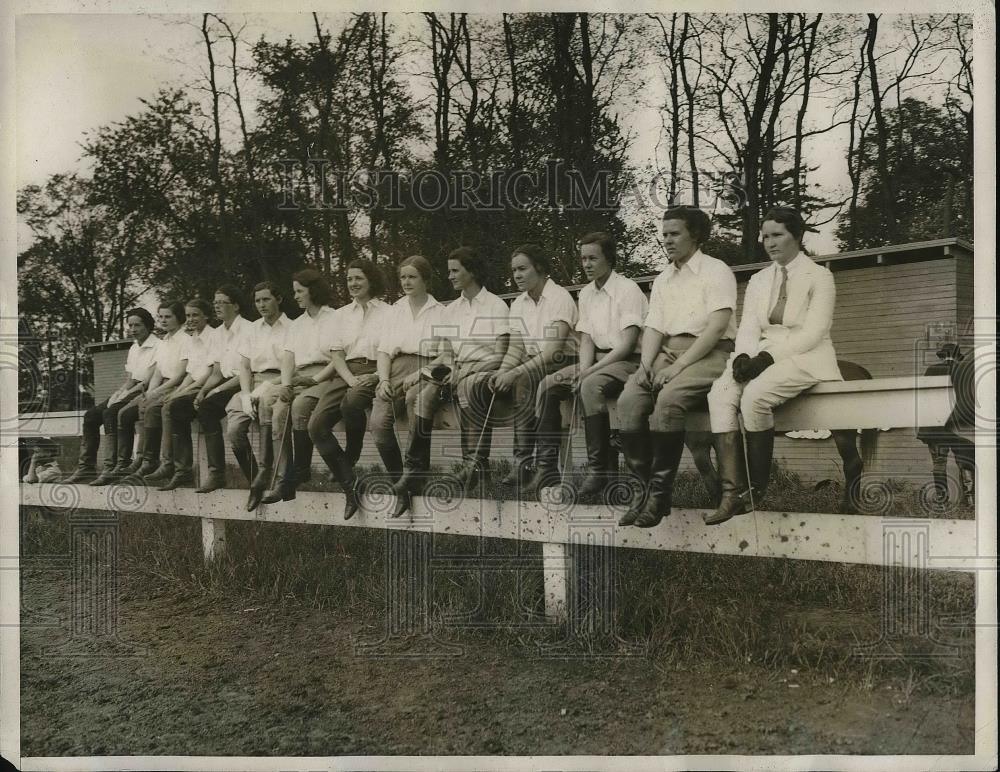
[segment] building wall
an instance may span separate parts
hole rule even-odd
[[[128,349],[131,343],[127,341],[115,348],[101,348],[93,351],[94,393],[95,404],[99,404],[112,394],[123,382],[125,375],[124,371]]]

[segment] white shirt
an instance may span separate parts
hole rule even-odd
[[[330,345],[333,335],[331,326],[335,315],[334,310],[328,306],[321,306],[314,318],[306,311],[290,322],[289,333],[284,343],[286,351],[291,351],[294,356],[295,367],[299,368],[312,364],[326,364],[330,358]]]
[[[405,295],[391,306],[383,323],[383,331],[379,339],[378,351],[394,357],[399,354],[417,354],[427,357],[434,356],[439,344],[435,339],[444,320],[445,307],[430,294],[415,318],[412,313],[409,298]]]
[[[386,319],[390,312],[391,306],[380,299],[371,298],[365,308],[356,300],[336,310],[331,324],[332,330],[330,349],[343,351],[346,360],[364,359],[373,360],[377,358],[378,345]]]
[[[577,319],[577,308],[570,293],[551,279],[547,278],[537,304],[526,291],[518,296],[512,303],[509,316],[511,333],[520,333],[523,337],[526,351],[530,356],[540,353],[542,342],[556,338],[556,324],[561,321],[567,324],[570,330],[574,329]]]
[[[722,339],[736,339],[736,325],[737,283],[731,268],[722,261],[704,254],[698,249],[679,270],[672,262],[653,282],[645,325],[667,335],[700,335],[708,325],[709,315],[714,311],[727,308],[733,311]]]
[[[182,366],[183,356],[189,336],[181,327],[172,334],[161,339],[155,358],[156,365],[163,379],[168,380],[184,373]]]
[[[449,340],[457,362],[461,363],[482,361],[493,354],[498,337],[509,334],[509,310],[505,302],[485,288],[481,288],[475,297],[470,300],[463,293],[446,307],[444,314],[444,321],[440,331],[441,337]]]
[[[250,330],[252,323],[243,317],[238,315],[227,329],[224,323],[216,329],[215,342],[213,354],[213,362],[219,362],[221,374],[227,379],[237,376],[241,356],[242,342],[243,338]]]
[[[268,370],[280,370],[280,355],[285,349],[286,336],[290,333],[291,322],[285,314],[281,313],[275,322],[269,326],[262,317],[252,322],[248,331],[242,339],[241,356],[250,360],[250,368],[252,372],[259,373]]]
[[[186,372],[196,381],[207,376],[213,364],[216,346],[216,330],[206,325],[204,329],[199,333],[189,335],[182,352],[182,359],[187,361]]]
[[[141,345],[134,340],[128,351],[125,369],[129,376],[134,380],[144,382],[149,380],[155,366],[155,357],[160,341],[155,335],[150,334]]]
[[[621,343],[624,331],[631,326],[642,327],[648,308],[648,301],[639,286],[632,280],[612,271],[602,288],[598,289],[595,282],[590,282],[579,293],[579,320],[576,328],[579,332],[588,334],[593,340],[596,348],[600,350],[611,350]],[[639,351],[640,343],[637,336],[635,351]]]

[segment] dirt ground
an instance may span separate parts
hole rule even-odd
[[[458,639],[464,650],[455,657],[400,659],[357,656],[353,642],[377,635],[376,627],[299,607],[243,607],[201,597],[131,597],[125,587],[119,599],[119,644],[95,646],[70,636],[68,582],[58,571],[23,573],[21,694],[22,755],[316,755],[731,754],[956,754],[973,752],[974,707],[972,694],[960,698],[923,695],[883,684],[867,689],[810,674],[716,665],[697,670],[668,670],[643,657],[549,659],[530,648],[515,649],[469,635]]]

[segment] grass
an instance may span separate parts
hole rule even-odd
[[[660,667],[698,667],[700,663],[725,662],[807,670],[867,687],[889,678],[910,689],[965,694],[974,689],[973,648],[974,585],[972,576],[935,572],[921,573],[926,596],[922,610],[933,634],[896,637],[890,646],[875,647],[879,657],[858,656],[866,644],[878,642],[882,628],[907,624],[883,603],[891,572],[904,569],[748,557],[598,548],[576,548],[573,557],[580,569],[579,609],[572,618],[574,652],[630,651],[648,656]],[[197,519],[129,513],[120,520],[119,566],[130,594],[197,593],[226,602],[296,604],[350,616],[376,626],[386,617],[388,531],[232,520],[227,525],[227,552],[210,566],[203,565]],[[519,648],[559,643],[566,633],[545,623],[539,544],[462,536],[407,534],[408,546],[433,554],[431,625],[444,637],[487,638],[498,644]],[[812,490],[777,468],[768,497],[769,510],[835,512],[839,490]],[[68,553],[65,513],[22,522],[22,556]],[[694,475],[681,475],[676,486],[676,506],[708,507],[708,495]],[[589,585],[602,570],[615,578],[612,605],[585,603]],[[892,508],[906,514],[910,494],[903,492]],[[967,620],[966,626],[942,627],[947,619]],[[460,556],[479,555],[476,566]],[[503,495],[511,492],[493,488],[490,493]],[[500,462],[495,479],[505,473]]]

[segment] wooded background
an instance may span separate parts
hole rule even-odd
[[[552,254],[557,282],[581,282],[574,243],[587,230],[604,229],[617,235],[625,273],[650,272],[663,261],[657,238],[659,214],[667,201],[710,208],[717,226],[707,251],[734,264],[764,259],[758,243],[760,218],[771,204],[794,205],[817,227],[835,225],[838,244],[846,250],[949,236],[973,238],[972,17],[784,14],[404,14],[312,15],[314,34],[307,39],[250,37],[246,19],[236,14],[187,17],[201,75],[150,94],[136,114],[88,133],[82,141],[84,171],[68,171],[19,190],[18,211],[32,238],[18,256],[20,312],[42,344],[37,359],[43,373],[86,373],[81,344],[123,336],[125,310],[156,298],[208,297],[224,281],[247,287],[266,277],[290,284],[291,272],[309,264],[331,275],[340,303],[346,300],[341,268],[357,256],[369,257],[388,269],[408,254],[426,254],[444,279],[445,255],[459,244],[475,244],[492,260],[495,291],[508,290],[507,260],[514,245],[535,240]],[[490,172],[545,169],[558,163],[557,190],[530,190],[524,205],[484,209],[417,206],[410,186],[415,174],[435,172],[487,200]],[[655,153],[637,162],[633,116],[655,78],[661,127]],[[369,182],[368,195],[338,196],[335,184],[327,189],[328,207],[314,206],[323,165]],[[611,206],[579,206],[571,197],[604,175]],[[819,168],[830,163],[847,170],[848,187],[836,190],[817,182]],[[390,206],[387,187],[366,174],[376,170],[400,171],[399,206]],[[299,163],[293,178],[299,207],[281,207],[290,161]],[[445,282],[432,289],[450,298]]]

